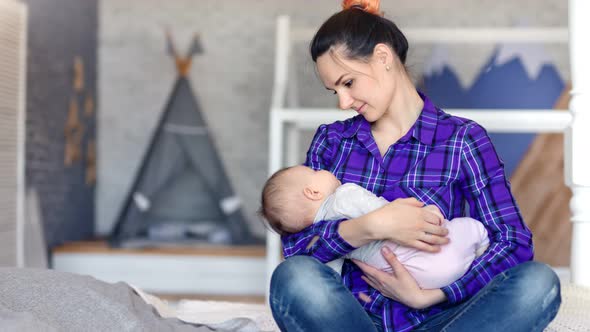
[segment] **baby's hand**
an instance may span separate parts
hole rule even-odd
[[[442,223],[444,219],[444,217],[439,209],[436,205],[426,205],[422,208],[424,209],[431,213],[436,215],[440,220],[439,225],[442,225]]]

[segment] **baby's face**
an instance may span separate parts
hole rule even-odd
[[[302,166],[296,166],[292,169],[295,176],[296,173],[297,180],[306,185],[310,185],[312,184],[325,195],[329,195],[333,193],[342,183],[329,171],[323,170],[316,171],[308,167]]]

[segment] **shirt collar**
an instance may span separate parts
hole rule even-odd
[[[342,133],[343,137],[348,138],[349,138],[357,134],[359,130],[362,126],[369,126],[369,131],[370,129],[370,123],[367,122],[362,115],[358,114],[360,115],[353,116],[351,126]]]
[[[422,111],[414,124],[407,134],[400,138],[400,141],[407,141],[411,135],[424,144],[428,145],[432,145],[435,135],[438,117],[438,112],[436,107],[428,97],[418,90],[418,93],[423,100],[424,104]],[[353,116],[351,126],[341,134],[345,137],[349,138],[357,134],[362,128],[362,132],[370,132],[370,123],[364,119],[362,115]]]
[[[434,140],[435,135],[438,121],[438,111],[436,107],[430,99],[425,95],[422,92],[418,91],[419,95],[423,99],[424,105],[422,110],[418,118],[411,129],[413,136],[421,142],[426,145],[432,145]]]

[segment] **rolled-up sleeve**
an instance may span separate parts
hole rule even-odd
[[[338,226],[345,219],[334,221],[323,221],[316,223],[297,233],[288,235],[282,237],[283,251],[285,258],[297,255],[307,255],[312,256],[323,262],[327,262],[338,258],[345,255],[355,249],[355,248],[343,239],[338,232]]]

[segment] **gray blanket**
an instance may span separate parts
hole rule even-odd
[[[191,324],[172,318],[162,318],[153,307],[142,300],[130,286],[124,283],[109,284],[90,277],[49,270],[6,268],[0,268],[0,325],[3,331],[175,331],[183,332],[188,331],[204,332],[209,331],[220,331],[219,326],[213,327],[197,324]],[[231,326],[230,331],[249,331],[251,321],[236,318],[226,326]]]

